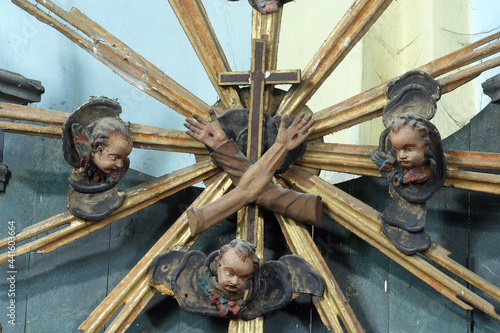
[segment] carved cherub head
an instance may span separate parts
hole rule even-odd
[[[222,246],[216,259],[217,267],[217,280],[222,288],[230,292],[235,293],[242,290],[246,282],[251,276],[259,264],[259,260],[256,254],[255,254],[253,245],[241,239],[236,239],[227,244]]]
[[[114,118],[109,117],[102,118],[89,125],[92,130],[89,138],[91,151],[90,157],[95,166],[106,174],[121,170],[125,165],[126,159],[131,152],[133,147],[131,136],[129,130],[123,122]]]
[[[421,117],[412,112],[408,112],[402,114],[394,123],[389,135],[389,139],[397,157],[397,161],[403,168],[410,169],[420,167],[426,159],[429,150],[430,140],[428,130]]]
[[[288,2],[293,1],[291,0],[248,0],[248,1],[253,8],[257,10],[263,14],[267,14],[274,13],[278,12],[280,6],[281,6]],[[237,0],[228,0],[231,1],[239,1]]]

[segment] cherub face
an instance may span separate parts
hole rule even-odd
[[[421,135],[417,131],[410,127],[403,127],[396,133],[392,132],[390,138],[393,148],[397,155],[397,161],[405,168],[412,169],[421,166],[425,159],[427,152],[427,147]]]
[[[100,146],[97,151],[92,154],[92,160],[95,165],[101,170],[107,174],[121,169],[124,165],[124,159],[131,153],[133,146],[132,142],[126,140],[119,135],[113,134],[107,141],[107,146]]]
[[[234,293],[242,290],[246,282],[252,274],[254,270],[254,264],[251,258],[247,257],[245,261],[242,261],[238,255],[236,254],[234,249],[231,249],[224,253],[224,255],[219,260],[217,268],[217,276],[220,286],[226,290]]]

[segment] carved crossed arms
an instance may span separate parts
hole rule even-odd
[[[312,117],[302,115],[296,118],[288,128],[286,127],[287,117],[282,118],[275,144],[256,162],[252,165],[239,149],[233,141],[228,140],[213,112],[210,113],[212,122],[208,122],[197,116],[192,119],[188,119],[185,125],[188,129],[187,134],[215,150],[212,155],[222,166],[236,186],[236,188],[221,198],[203,207],[195,208],[188,211],[188,216],[192,234],[198,234],[225,218],[234,213],[247,204],[254,202],[272,211],[304,222],[321,225],[321,197],[299,193],[286,189],[279,188],[269,182],[289,151],[293,150],[305,141],[314,131]]]

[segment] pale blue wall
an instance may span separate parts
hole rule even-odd
[[[54,29],[40,22],[10,2],[4,1],[0,6],[0,67],[41,81],[46,89],[41,102],[33,105],[42,108],[71,112],[91,96],[104,96],[118,99],[124,110],[122,118],[127,121],[167,128],[183,130],[184,117],[126,82],[108,68]],[[56,2],[66,10],[76,7],[162,70],[173,79],[210,105],[216,102],[217,96],[168,2],[164,0],[142,2],[129,0],[117,1],[89,1],[61,0]],[[250,66],[250,41],[251,9],[246,0],[232,2],[225,0],[204,0],[203,2],[232,70],[248,70]],[[194,163],[193,155],[135,149],[131,156],[132,168],[154,176],[158,176]],[[492,0],[471,0],[472,25],[473,41],[486,36],[488,31],[500,29],[495,15],[500,11],[500,2]],[[487,72],[475,81],[478,88],[477,101],[477,112],[490,101],[483,94],[479,83],[499,72],[498,68]],[[298,21],[304,28],[314,32],[310,24]]]
[[[71,112],[91,96],[104,96],[118,99],[123,108],[122,120],[166,128],[183,130],[184,117],[128,83],[56,30],[41,22],[11,3],[5,1],[1,6],[0,33],[0,67],[41,81],[46,90],[41,102],[31,105],[43,108]],[[173,79],[210,105],[217,101],[217,95],[175,15],[167,1],[75,1],[56,1],[63,8],[68,11],[74,6],[154,64]],[[223,0],[207,0],[203,2],[209,17],[214,17],[212,24],[233,70],[248,70],[250,66],[250,33],[251,9],[246,1],[230,2]],[[135,149],[131,156],[131,168],[156,176],[184,167],[194,162],[193,155]]]

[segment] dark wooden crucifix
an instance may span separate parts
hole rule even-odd
[[[249,137],[248,141],[247,156],[253,164],[262,155],[261,148],[263,115],[264,109],[264,89],[266,84],[287,84],[300,83],[301,70],[265,70],[265,56],[267,43],[267,39],[253,39],[252,49],[251,72],[222,72],[218,74],[218,85],[250,85],[250,97],[248,133]]]
[[[265,70],[265,60],[267,40],[264,38],[260,39],[253,39],[252,47],[251,72],[222,72],[218,74],[218,85],[250,85],[250,102],[249,111],[247,156],[252,163],[258,160],[262,154],[262,132],[264,105],[264,89],[266,84],[287,84],[300,83],[301,70]],[[247,241],[254,243],[255,232],[254,231],[258,215],[258,206],[247,206]]]

